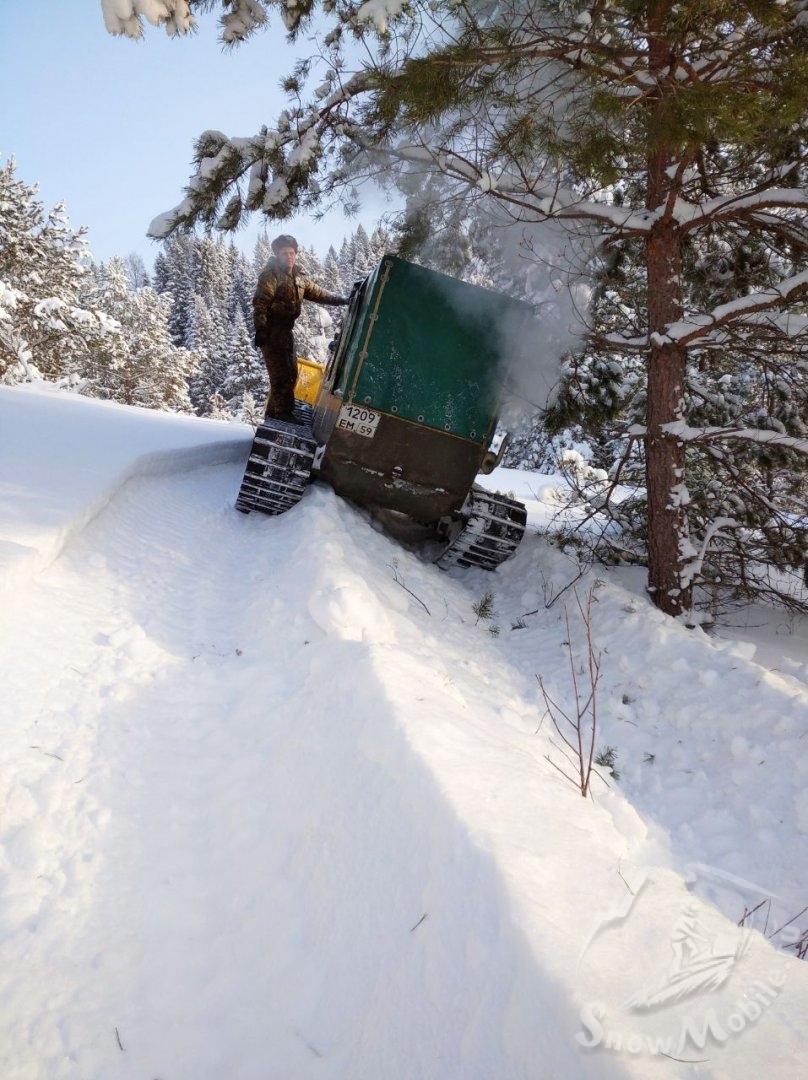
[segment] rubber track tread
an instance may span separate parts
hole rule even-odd
[[[290,423],[269,418],[260,425],[256,431],[235,505],[237,509],[247,513],[254,510],[273,516],[286,512],[299,502],[310,480],[313,459],[317,447],[310,426]],[[311,409],[296,406],[295,415],[302,420],[310,420]]]
[[[526,507],[517,501],[475,486],[470,493],[464,510],[465,524],[436,560],[438,565],[444,568],[455,565],[493,570],[508,558],[515,553],[524,534],[527,517]]]

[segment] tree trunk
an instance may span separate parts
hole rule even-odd
[[[662,428],[680,418],[686,371],[687,351],[673,342],[664,343],[654,336],[664,334],[669,325],[681,318],[682,237],[674,218],[663,215],[646,241],[649,335],[646,419],[646,474],[648,517],[648,590],[658,609],[675,616],[691,608],[691,589],[682,587],[682,566],[687,529],[687,521],[678,486],[684,483],[684,450],[682,444]],[[664,0],[656,0],[649,10],[649,66],[657,81],[658,93],[649,99],[649,129],[653,131],[667,95],[676,92],[669,79],[671,56],[662,29],[669,4]],[[648,159],[647,205],[652,211],[666,206],[673,194],[680,147],[658,145]]]
[[[679,440],[662,430],[663,426],[680,419],[686,372],[686,350],[673,343],[654,344],[653,334],[661,333],[681,316],[680,287],[681,275],[681,240],[674,222],[653,231],[647,241],[647,269],[649,330],[652,336],[648,361],[646,420],[646,473],[648,516],[648,550],[649,566],[648,589],[656,606],[668,614],[677,615],[691,608],[691,589],[682,587],[683,544],[687,537],[686,512],[681,503],[679,485],[684,483],[684,448]]]
[[[648,523],[648,589],[656,606],[668,614],[677,615],[691,607],[691,589],[682,587],[682,544],[687,536],[687,524],[684,510],[673,491],[684,481],[684,452],[681,442],[661,430],[662,426],[680,418],[679,403],[683,392],[686,353],[675,345],[651,346],[648,364],[646,427],[646,472]],[[649,272],[649,286],[653,287]]]

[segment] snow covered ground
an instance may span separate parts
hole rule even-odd
[[[650,607],[636,574],[601,572],[577,583],[581,598],[593,589],[592,637],[602,656],[597,747],[616,747],[620,780],[597,781],[587,801],[558,770],[569,770],[536,682],[570,707],[569,646],[579,664],[586,659],[572,589],[546,606],[574,576],[570,562],[533,533],[497,573],[438,571],[421,551],[402,548],[323,485],[314,484],[296,510],[277,520],[232,511],[250,429],[111,406],[44,389],[0,389],[0,652],[5,679],[0,708],[0,1073],[3,1080],[213,1080],[538,1080],[583,1077],[794,1077],[808,1071],[808,966],[764,937],[808,905],[808,637],[782,620],[723,637],[685,630]],[[550,513],[554,479],[502,470],[484,482],[529,497],[534,522]],[[776,939],[782,947],[808,927],[805,914]],[[479,620],[471,607],[491,591],[493,618]],[[762,900],[746,934],[737,920]]]

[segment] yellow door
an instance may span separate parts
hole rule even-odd
[[[326,366],[299,356],[298,361],[298,378],[294,392],[295,398],[311,405],[315,404],[323,378]]]

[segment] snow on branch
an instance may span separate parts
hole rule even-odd
[[[684,346],[709,337],[713,331],[732,323],[748,321],[759,313],[784,304],[808,292],[808,270],[785,279],[779,284],[720,305],[704,315],[695,315],[670,325],[664,333],[653,333],[650,338],[651,344],[658,346],[673,343]]]
[[[562,186],[556,181],[548,181],[541,178],[512,180],[506,175],[498,175],[465,158],[460,154],[446,149],[422,144],[408,145],[404,144],[390,148],[364,147],[368,153],[405,163],[426,166],[456,180],[461,180],[486,193],[493,193],[501,200],[528,209],[542,218],[551,219],[592,220],[625,234],[644,235],[650,233],[660,214],[660,210],[635,209],[582,199],[570,189]]]
[[[111,34],[140,39],[143,35],[143,19],[155,27],[162,26],[171,37],[182,36],[194,30],[197,24],[189,0],[100,0],[106,30]],[[266,25],[268,18],[266,3],[262,0],[227,0],[226,7],[231,9],[221,16],[221,40],[228,46],[244,40],[256,30]],[[290,7],[297,7],[293,2]]]
[[[348,179],[351,166],[371,160],[423,167],[468,186],[470,195],[482,193],[536,220],[592,223],[612,235],[643,237],[672,218],[682,233],[719,221],[743,220],[800,238],[800,228],[783,211],[808,209],[808,191],[780,186],[784,180],[770,171],[768,181],[779,186],[695,203],[681,196],[681,177],[672,177],[671,199],[656,209],[611,203],[605,190],[576,191],[543,172],[541,163],[504,168],[495,142],[487,146],[478,129],[466,157],[458,143],[441,145],[434,131],[396,146],[383,145],[387,135],[367,128],[366,118],[385,95],[391,25],[398,20],[417,20],[417,7],[404,0],[347,0],[337,5],[328,1],[322,11],[336,16],[337,28],[322,39],[333,54],[323,82],[300,103],[310,61],[300,65],[287,88],[295,100],[272,129],[250,139],[201,138],[197,145],[196,168],[179,205],[153,220],[148,234],[158,239],[198,224],[228,230],[239,226],[245,213],[259,211],[277,219],[311,205]],[[501,37],[472,36],[462,47],[451,41],[433,55],[435,65],[483,73],[502,65],[506,82],[531,70],[530,87],[542,65],[558,65],[572,73],[575,86],[583,76],[636,98],[658,94],[660,77],[697,84],[745,57],[746,39],[712,35],[698,59],[679,62],[666,73],[651,69],[645,40],[608,35],[612,17],[600,4],[594,8],[558,25],[533,15]],[[143,19],[174,34],[186,33],[195,26],[191,9],[221,7],[222,40],[232,45],[267,23],[270,9],[278,9],[291,36],[317,5],[311,0],[102,0],[105,23],[109,32],[141,37]],[[343,82],[342,33],[348,26],[357,38],[384,42],[381,53]],[[736,315],[719,309],[704,320],[687,320],[668,329],[666,340],[697,340]],[[477,15],[460,5],[465,13],[458,23],[477,29]],[[406,31],[402,39],[402,56],[411,58]],[[629,348],[644,348],[646,342],[632,341]],[[768,306],[777,306],[784,297],[774,297]],[[441,138],[452,141],[451,129]]]
[[[356,14],[356,18],[359,23],[371,23],[380,34],[384,35],[388,33],[390,23],[400,16],[403,10],[407,5],[407,0],[366,0],[360,6]]]
[[[694,204],[683,198],[678,199],[674,215],[678,221],[689,228],[693,228],[716,221],[739,220],[751,218],[765,220],[760,211],[775,209],[808,209],[808,191],[801,188],[785,188],[771,187],[744,195],[739,194],[711,199],[698,204]]]
[[[701,545],[700,550],[696,551],[689,539],[685,537],[680,544],[680,553],[683,563],[681,574],[682,586],[687,589],[701,578],[704,561],[710,545],[715,538],[726,534],[721,530],[730,529],[737,529],[739,524],[735,519],[721,515],[708,523]]]
[[[597,336],[597,342],[605,347],[622,350],[635,352],[647,349],[649,342],[649,336],[645,335],[633,336],[623,335],[619,333],[606,333]]]
[[[0,326],[0,345],[8,354],[14,358],[15,363],[4,371],[0,377],[0,382],[11,383],[22,381],[32,382],[41,379],[40,373],[33,363],[31,350],[27,341],[19,332],[4,326]]]
[[[232,138],[219,131],[205,131],[197,141],[195,150],[196,168],[185,190],[185,197],[176,207],[155,217],[146,232],[154,239],[165,239],[174,232],[203,224],[227,231],[237,227],[246,212],[260,210],[272,217],[282,217],[297,210],[301,194],[307,193],[314,198],[318,190],[314,176],[333,141],[348,139],[354,128],[342,108],[370,89],[371,74],[361,70],[340,84],[332,71],[323,86],[323,94],[316,108],[282,111],[274,128],[250,137]]]
[[[676,437],[679,441],[693,443],[729,439],[735,439],[790,450],[808,456],[808,439],[802,439],[776,431],[751,428],[721,427],[691,427],[684,421],[676,421],[662,426],[662,430]]]
[[[222,39],[224,43],[230,45],[244,40],[257,29],[264,27],[267,22],[268,18],[264,5],[256,0],[236,0],[233,11],[222,16],[221,20],[222,28]]]
[[[171,210],[161,213],[154,218],[147,229],[147,236],[153,239],[166,239],[183,221],[188,219],[193,212],[193,203],[187,198]]]
[[[189,33],[195,26],[196,22],[190,10],[188,0],[101,0],[102,11],[106,30],[112,35],[121,35],[136,39],[142,38],[143,32],[143,21],[144,17],[151,25],[164,27],[169,35],[176,36]]]

